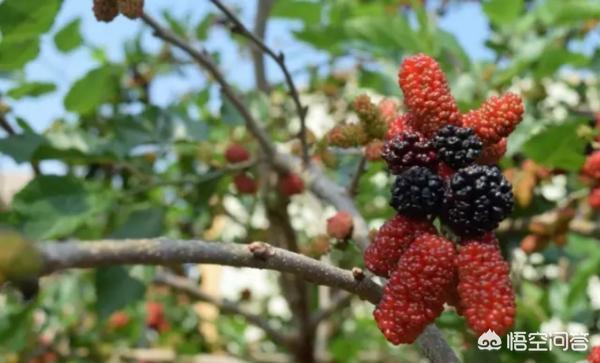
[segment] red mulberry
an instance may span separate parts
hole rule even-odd
[[[432,58],[423,54],[418,54],[405,59],[400,69],[399,76],[399,84],[404,94],[404,101],[407,108],[414,117],[410,118],[409,122],[412,127],[429,138],[441,127],[447,124],[461,126],[461,116],[456,103],[450,92],[446,79],[438,63]]]
[[[435,320],[443,310],[443,305],[448,299],[448,291],[452,288],[456,254],[454,246],[451,242],[440,236],[432,234],[419,235],[401,257],[396,268],[384,290],[383,297],[373,313],[378,326],[387,339],[393,344],[412,343],[422,332],[426,326]]]
[[[402,254],[419,234],[426,233],[434,233],[435,229],[431,223],[427,221],[413,219],[402,215],[397,215],[389,220],[380,228],[372,242],[367,248],[364,254],[364,259],[366,267],[375,274],[387,278],[396,267],[399,259]]]
[[[509,92],[500,97],[492,96],[476,110],[472,110],[463,116],[463,125],[474,130],[485,145],[498,143],[501,139],[507,137],[521,120],[524,110],[524,106],[522,100],[518,95]]]
[[[509,275],[510,269],[508,264],[502,257],[497,240],[492,234],[488,234],[476,240],[465,240],[459,251],[456,262],[459,280],[458,291],[462,313],[471,329],[477,334],[481,334],[490,329],[500,335],[504,335],[513,326],[515,315],[515,298]]]
[[[481,154],[477,161],[479,164],[486,165],[493,165],[498,163],[498,162],[506,152],[507,148],[507,138],[502,138],[498,143],[485,146],[483,149]]]
[[[591,351],[587,359],[589,363],[600,363],[600,346],[594,346],[591,350]]]
[[[591,208],[598,209],[600,208],[600,187],[595,187],[597,188],[593,188],[588,196],[588,203]]]
[[[406,115],[401,115],[389,123],[385,139],[389,140],[402,133],[403,132],[410,132],[414,130],[408,125],[408,119],[412,117],[408,114],[404,114]]]
[[[582,171],[584,175],[588,177],[596,180],[600,180],[600,150],[594,152],[587,157],[583,166]]]

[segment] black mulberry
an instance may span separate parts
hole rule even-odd
[[[495,229],[501,220],[505,218],[511,213],[514,202],[511,185],[504,177],[499,168],[494,166],[473,165],[457,171],[450,179],[444,198],[444,208],[441,218],[457,235],[464,237],[473,237]]]
[[[398,175],[392,189],[392,196],[390,204],[398,213],[411,217],[423,217],[438,212],[442,204],[444,193],[444,183],[441,177],[435,174],[425,167],[419,166],[414,166]]]
[[[413,166],[422,166],[432,168],[436,165],[437,157],[434,146],[426,139],[417,133],[411,132],[403,132],[385,143],[382,150],[382,157],[387,162],[389,170],[394,174],[398,174],[407,169]]]
[[[472,129],[450,125],[447,125],[438,130],[433,140],[433,143],[437,151],[438,157],[448,165],[454,169],[462,168],[474,163],[481,153],[482,149],[482,142]]]

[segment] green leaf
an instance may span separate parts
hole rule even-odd
[[[548,128],[533,136],[523,145],[523,152],[529,157],[535,161],[545,166],[553,168],[559,168],[574,171],[579,170],[585,160],[584,151],[586,140],[578,136],[577,131],[578,127],[583,124],[583,121],[573,121],[557,125],[549,126]]]
[[[568,305],[573,305],[577,300],[586,295],[586,291],[589,279],[600,271],[600,255],[596,255],[591,258],[586,259],[577,264],[577,267],[569,283],[569,290],[566,301]]]
[[[126,268],[118,266],[96,269],[95,278],[95,285],[97,301],[96,308],[100,320],[104,320],[114,312],[125,307],[134,302],[138,301],[144,296],[145,290],[144,284],[131,276]]]
[[[80,46],[83,42],[80,29],[81,23],[81,19],[77,18],[70,22],[57,33],[54,38],[54,41],[57,48],[58,49],[63,52],[69,52],[75,49]]]
[[[518,19],[523,9],[523,0],[489,0],[483,3],[483,9],[485,13],[493,23],[499,25],[508,24],[513,22]]]
[[[36,239],[48,239],[68,236],[110,205],[112,199],[109,194],[93,190],[85,185],[83,181],[70,176],[42,175],[32,180],[19,192],[15,196],[12,203],[12,210],[21,218],[23,231],[30,237]]]
[[[5,0],[0,5],[0,29],[3,36],[3,40],[13,37],[22,39],[39,35],[49,30],[62,4],[62,0],[46,0],[42,1],[36,0]]]
[[[537,79],[552,75],[562,67],[566,65],[571,65],[577,67],[583,67],[589,64],[590,60],[585,54],[571,52],[567,49],[562,47],[549,47],[544,51],[543,56],[539,58],[539,62],[535,68],[534,74]]]
[[[600,16],[600,2],[593,0],[570,1],[558,0],[546,0],[536,9],[536,13],[538,13],[540,18],[548,25],[561,25],[580,22],[589,19],[598,19]]]
[[[160,236],[162,233],[164,225],[164,208],[151,207],[131,212],[126,220],[111,236],[114,238],[148,238]]]
[[[39,37],[32,37],[30,38],[18,38],[14,39],[10,38],[0,41],[0,71],[12,71],[20,68],[30,61],[36,58],[39,53]]]
[[[36,150],[44,143],[45,139],[42,136],[29,132],[21,134],[11,135],[0,140],[0,152],[1,152],[13,158],[18,163],[26,162],[31,160]]]
[[[204,40],[206,39],[208,35],[208,31],[210,27],[215,21],[215,15],[209,13],[200,21],[196,28],[196,36],[198,40]]]
[[[67,110],[81,114],[88,114],[94,111],[101,105],[114,100],[117,98],[119,89],[119,75],[117,66],[105,65],[90,71],[82,78],[75,82],[64,99],[64,105]]]
[[[319,23],[321,19],[322,3],[313,1],[295,0],[288,1],[276,1],[270,14],[274,17],[294,19],[300,20],[307,24],[315,24]]]
[[[53,92],[56,90],[56,86],[54,83],[44,82],[28,82],[20,85],[12,89],[7,92],[8,96],[12,97],[12,98],[17,100],[26,97],[36,97],[41,96],[45,94]]]

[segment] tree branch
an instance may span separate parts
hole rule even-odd
[[[219,309],[221,313],[228,314],[234,314],[239,316],[246,320],[247,322],[260,328],[266,333],[273,342],[280,345],[292,348],[295,338],[295,336],[282,332],[271,326],[269,322],[260,315],[249,312],[239,307],[239,304],[230,301],[218,299],[206,293],[200,289],[189,280],[169,273],[159,273],[154,277],[154,282],[160,285],[164,285],[186,294],[198,300],[214,305]]]
[[[238,94],[228,83],[216,65],[205,51],[200,51],[192,47],[188,42],[169,30],[160,25],[155,19],[146,14],[142,14],[142,20],[154,30],[154,35],[163,40],[174,45],[183,51],[196,61],[200,66],[208,71],[221,87],[223,93],[229,99],[245,121],[246,126],[258,141],[266,155],[270,157],[274,156],[275,150],[268,136],[263,129],[244,104],[241,98]]]
[[[366,156],[363,155],[360,159],[355,172],[351,181],[351,182],[348,187],[348,194],[353,197],[356,196],[358,189],[360,179],[366,168],[365,168],[367,161]]]
[[[327,319],[335,313],[340,310],[349,305],[352,300],[354,295],[347,293],[343,293],[338,296],[331,304],[323,309],[316,311],[311,317],[311,325],[315,328],[323,321]]]
[[[43,274],[47,274],[55,271],[73,268],[91,268],[114,265],[167,265],[177,263],[203,263],[274,270],[293,274],[315,283],[339,288],[355,294],[373,303],[377,303],[381,296],[381,287],[373,281],[367,279],[356,281],[351,272],[337,267],[322,263],[314,259],[260,242],[256,242],[246,245],[231,243],[209,242],[201,240],[178,240],[157,238],[159,239],[135,239],[68,242],[46,242],[38,244],[44,258]]]
[[[270,90],[269,84],[267,79],[263,52],[255,44],[251,50],[253,61],[256,87],[267,94]],[[256,14],[254,24],[254,34],[259,39],[264,40],[266,32],[269,15],[273,4],[273,0],[258,0],[256,8]]]
[[[294,102],[300,121],[300,132],[299,136],[302,146],[303,162],[308,165],[309,160],[306,130],[306,117],[308,108],[302,105],[298,91],[290,72],[285,63],[285,55],[281,52],[277,53],[264,43],[262,39],[250,31],[237,17],[237,16],[218,0],[210,0],[216,7],[220,9],[233,24],[234,26],[233,30],[252,41],[259,49],[275,61],[283,73],[291,96]]]
[[[48,274],[56,271],[74,268],[92,268],[104,266],[141,264],[146,265],[167,265],[175,263],[203,263],[274,270],[294,274],[308,281],[345,290],[358,296],[374,304],[378,303],[382,294],[382,287],[366,277],[358,282],[351,272],[340,268],[323,263],[311,258],[259,242],[243,245],[232,243],[209,242],[201,240],[176,240],[160,239],[140,239],[58,242],[45,242],[37,244],[43,257],[43,264],[42,274]],[[418,339],[417,343],[425,355],[434,363],[455,363],[460,362],[452,350],[445,341],[440,331],[431,324]]]

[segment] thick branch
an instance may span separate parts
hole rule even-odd
[[[247,245],[213,242],[197,240],[147,239],[130,239],[126,240],[109,240],[56,243],[49,242],[38,245],[44,257],[44,273],[73,268],[92,268],[101,266],[138,264],[147,265],[165,265],[177,263],[204,263],[275,270],[293,274],[315,283],[339,288],[353,293],[373,303],[377,303],[381,296],[381,287],[372,281],[367,279],[356,281],[351,272],[337,267],[326,264],[305,256],[258,242]]]
[[[38,244],[43,257],[44,265],[42,273],[47,274],[57,271],[74,268],[93,268],[102,266],[142,264],[147,265],[167,265],[175,263],[204,263],[275,270],[296,275],[308,281],[345,290],[375,304],[381,299],[382,287],[367,278],[357,281],[352,272],[320,262],[314,259],[258,242],[247,245],[228,243],[208,242],[200,240],[144,239],[130,239],[128,240],[110,240],[70,242],[46,242]],[[460,362],[439,331],[435,326],[430,325],[418,339],[417,343],[426,356],[434,363],[453,363]]]
[[[306,121],[307,107],[303,106],[300,99],[299,93],[290,72],[285,63],[285,55],[281,52],[277,53],[263,42],[263,40],[248,29],[237,17],[237,16],[218,0],[210,0],[213,4],[221,10],[234,25],[234,30],[251,41],[263,52],[275,61],[284,74],[285,81],[289,89],[290,94],[294,102],[300,121],[300,140],[302,145],[303,161],[307,164],[309,160],[306,134]]]
[[[183,51],[196,61],[200,66],[208,71],[221,87],[223,93],[232,103],[244,120],[247,127],[257,140],[266,154],[271,158],[275,151],[273,146],[268,136],[263,129],[244,104],[241,98],[238,94],[228,83],[216,65],[205,51],[201,51],[194,48],[185,40],[162,26],[155,20],[147,14],[142,14],[142,20],[154,30],[154,34],[165,41],[174,45]]]
[[[176,290],[184,293],[196,299],[213,305],[217,307],[221,313],[228,314],[234,314],[244,318],[247,322],[260,328],[266,333],[273,342],[287,347],[291,347],[295,337],[286,334],[272,327],[270,323],[260,315],[254,314],[243,309],[236,303],[216,298],[207,294],[196,286],[188,279],[167,273],[160,273],[155,276],[155,283],[168,286]]]

